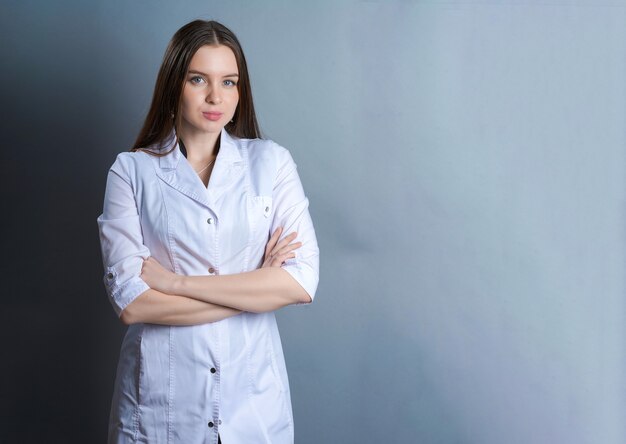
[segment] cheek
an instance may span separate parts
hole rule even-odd
[[[182,107],[188,109],[192,109],[197,106],[199,102],[202,102],[203,98],[201,94],[186,87],[183,93],[182,103]]]
[[[235,92],[233,95],[231,102],[231,111],[234,115],[234,113],[237,107],[239,100],[239,96],[238,92]]]
[[[180,107],[182,112],[186,112],[190,107],[190,103],[191,103],[189,95],[186,93],[184,93],[182,99]]]

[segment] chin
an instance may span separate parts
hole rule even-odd
[[[221,121],[218,121],[214,122],[210,122],[206,123],[206,121],[204,124],[197,127],[197,130],[202,132],[209,133],[218,133],[222,130],[225,125],[220,122]]]

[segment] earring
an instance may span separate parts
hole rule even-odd
[[[174,119],[175,117],[174,113],[170,113],[171,119]]]

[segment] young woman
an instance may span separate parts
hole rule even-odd
[[[104,282],[112,305],[123,322],[129,325],[121,350],[111,410],[109,443],[218,443],[293,443],[293,424],[288,382],[274,311],[286,305],[311,303],[318,284],[318,247],[305,196],[294,163],[288,151],[271,141],[260,139],[245,59],[236,35],[218,22],[197,20],[182,27],[171,39],[158,75],[151,108],[132,151],[119,154],[108,174],[103,213],[98,219],[105,272]]]

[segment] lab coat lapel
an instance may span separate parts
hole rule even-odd
[[[159,168],[157,168],[157,176],[171,187],[192,199],[205,206],[211,208],[211,206],[205,189],[201,181],[190,165],[186,160],[180,150],[179,144],[176,145],[172,152],[165,156],[159,158]],[[165,150],[171,149],[173,143],[171,143]]]
[[[157,171],[157,176],[174,189],[215,211],[216,203],[228,189],[244,172],[244,163],[236,141],[226,131],[222,129],[220,143],[220,148],[211,176],[208,189],[204,187],[200,179],[191,166],[183,156],[178,144],[170,154],[159,158],[159,167]],[[170,150],[175,141],[175,137],[164,150]]]
[[[238,141],[230,136],[225,130],[221,130],[220,149],[209,181],[208,190],[209,201],[216,204],[225,193],[244,173],[244,162],[239,147]]]

